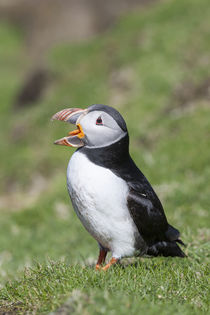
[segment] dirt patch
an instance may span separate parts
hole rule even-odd
[[[199,84],[196,85],[195,83],[188,81],[183,82],[183,83],[176,87],[172,93],[171,99],[169,103],[164,110],[165,114],[169,114],[174,113],[178,111],[187,111],[192,110],[195,108],[198,101],[206,100],[210,101],[210,78],[207,78]]]
[[[0,306],[0,315],[15,315],[21,313],[22,313],[23,309],[23,306],[21,302],[17,303],[10,303],[9,305],[9,303],[2,306]],[[28,315],[31,314],[35,314],[34,312],[30,312],[30,313],[24,310],[24,314]]]
[[[26,106],[30,105],[38,101],[42,96],[44,90],[49,83],[51,77],[50,72],[44,69],[38,69],[28,75],[21,89],[17,95],[16,98],[14,105],[15,108],[22,108]]]
[[[116,106],[114,107],[119,107],[124,105],[128,102],[129,98],[129,97],[134,91],[133,87],[135,83],[135,74],[134,70],[130,67],[126,67],[111,72],[109,81],[110,91],[110,95],[109,104]]]
[[[42,194],[47,191],[50,182],[44,177],[40,174],[34,174],[33,179],[33,180],[26,190],[21,190],[19,186],[14,187],[9,193],[0,195],[0,210],[8,209],[12,212],[21,210],[25,208],[33,206],[37,201],[41,195]]]

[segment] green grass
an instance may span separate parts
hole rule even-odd
[[[69,311],[69,315],[73,310],[76,314],[80,314],[81,310],[86,314],[110,312],[114,314],[120,313],[125,314],[129,312],[133,314],[146,310],[154,314],[159,311],[164,314],[171,312],[175,312],[183,314],[193,314],[199,309],[207,312],[209,299],[207,278],[208,274],[207,266],[202,265],[194,259],[183,260],[175,259],[144,259],[126,266],[122,264],[115,267],[107,273],[94,271],[93,268],[76,265],[70,266],[60,262],[55,263],[51,262],[45,265],[38,264],[32,269],[28,269],[21,280],[6,284],[6,288],[2,292],[2,297],[7,300],[6,307],[7,310],[25,310],[26,305],[29,312],[37,311],[44,312],[58,308],[61,303],[64,303],[61,308]]]
[[[207,273],[209,266],[209,212],[210,168],[209,164],[210,148],[209,144],[210,120],[209,92],[204,87],[201,94],[197,92],[210,79],[210,6],[208,0],[174,0],[160,2],[123,17],[113,29],[91,41],[75,45],[61,45],[52,50],[48,57],[48,66],[54,74],[52,83],[39,103],[24,110],[14,111],[12,103],[24,73],[23,39],[21,33],[7,24],[0,24],[0,41],[4,43],[0,49],[0,141],[1,145],[0,156],[0,209],[1,213],[0,230],[0,279],[2,288],[0,292],[0,312],[27,313],[71,312],[81,314],[99,314],[103,313],[120,314],[148,312],[148,314],[190,314],[207,313],[210,299],[207,280]],[[181,230],[183,240],[187,245],[185,251],[189,257],[185,259],[157,258],[153,259],[144,258],[132,260],[132,265],[125,258],[120,265],[106,273],[95,272],[93,265],[96,259],[98,248],[96,243],[84,229],[73,211],[67,194],[65,174],[68,160],[73,151],[52,145],[53,141],[65,135],[70,127],[61,123],[50,123],[50,117],[57,111],[66,107],[86,107],[94,103],[103,103],[115,106],[126,119],[131,139],[131,155],[153,185],[163,203],[169,222]],[[187,86],[191,86],[188,98],[181,102]]]

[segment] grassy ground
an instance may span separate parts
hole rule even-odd
[[[20,85],[24,63],[22,34],[8,25],[0,24],[0,41],[5,44],[0,46],[0,143],[1,175],[0,186],[1,191],[0,204],[1,217],[0,228],[0,278],[2,288],[0,292],[1,312],[40,313],[67,314],[71,312],[78,314],[98,314],[102,313],[121,314],[146,312],[150,314],[177,314],[190,314],[207,313],[210,299],[207,280],[207,272],[209,264],[209,210],[210,168],[209,163],[210,149],[209,145],[210,123],[209,89],[210,71],[210,6],[208,0],[172,1],[161,2],[122,18],[115,28],[102,36],[83,44],[59,46],[48,55],[48,64],[54,76],[51,86],[37,105],[18,112],[12,108],[13,98]],[[66,107],[85,107],[94,103],[105,103],[117,107],[126,119],[131,139],[131,153],[137,164],[149,179],[162,201],[169,221],[181,231],[183,241],[188,244],[186,249],[187,259],[158,258],[154,259],[143,258],[130,261],[125,260],[106,274],[95,272],[92,265],[96,258],[98,249],[95,241],[87,234],[71,208],[66,190],[65,173],[71,149],[52,146],[53,140],[65,135],[69,127],[59,123],[50,124],[49,119],[57,111]]]

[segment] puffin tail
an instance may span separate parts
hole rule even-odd
[[[179,257],[183,258],[187,256],[185,254],[178,245],[177,242],[178,242],[184,245],[184,243],[180,240],[169,242],[171,241],[164,241],[158,242],[148,248],[147,253],[148,255],[155,256],[162,256],[169,257],[167,256],[175,257]]]

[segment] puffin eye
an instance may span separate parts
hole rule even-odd
[[[96,121],[96,125],[103,125],[102,118],[100,117],[98,117]]]

